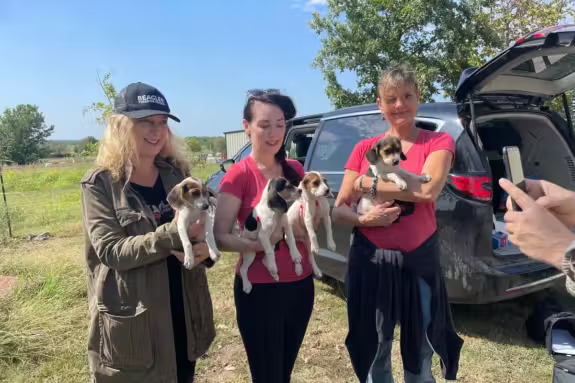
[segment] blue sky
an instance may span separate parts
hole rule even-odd
[[[104,128],[95,123],[93,114],[83,114],[83,108],[93,101],[103,101],[104,97],[97,83],[97,73],[112,72],[112,83],[119,89],[131,82],[142,81],[155,86],[164,93],[173,112],[181,118],[182,124],[172,123],[172,127],[179,135],[219,135],[226,131],[241,128],[241,115],[247,89],[259,87],[279,87],[294,99],[300,115],[332,109],[324,90],[325,85],[320,70],[311,68],[311,64],[320,47],[320,39],[308,26],[312,9],[325,10],[324,0],[158,1],[110,1],[86,2],[82,1],[2,0],[0,4],[0,71],[1,75],[0,110],[22,103],[36,104],[44,114],[47,122],[56,126],[52,139],[78,139],[91,135],[100,137]]]

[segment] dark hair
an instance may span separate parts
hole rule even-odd
[[[302,179],[302,177],[287,163],[286,156],[285,144],[284,143],[275,155],[275,159],[281,166],[284,177],[293,185],[298,186]],[[284,113],[284,118],[286,114],[284,107],[282,107],[282,103],[274,99],[273,95],[261,95],[263,96],[251,97],[249,98],[243,110],[243,117],[249,124],[253,118],[253,105],[256,100],[260,102],[278,106]],[[281,95],[283,102],[287,96]],[[290,104],[291,100],[289,100]]]

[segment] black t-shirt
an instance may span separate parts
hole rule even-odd
[[[167,263],[169,278],[170,296],[171,310],[173,326],[177,365],[179,370],[193,369],[193,363],[188,361],[187,354],[187,341],[183,300],[182,274],[182,264],[175,256],[171,255],[167,259]],[[137,184],[131,183],[134,190],[139,193],[154,214],[157,225],[168,223],[174,218],[174,211],[167,201],[167,195],[160,176],[159,175],[153,187],[145,187]]]

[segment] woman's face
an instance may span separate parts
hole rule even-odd
[[[404,128],[413,126],[417,110],[419,98],[419,93],[412,86],[401,86],[396,88],[387,88],[382,97],[377,99],[377,104],[386,120],[395,128]]]
[[[282,145],[286,127],[285,118],[283,112],[278,106],[258,101],[255,101],[252,105],[252,118],[251,122],[243,121],[244,128],[246,132],[251,139],[253,151],[263,155],[275,155],[280,149]]]
[[[164,147],[168,139],[168,130],[167,117],[163,115],[155,115],[140,119],[133,120],[133,132],[139,157],[156,157]]]

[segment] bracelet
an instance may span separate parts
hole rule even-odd
[[[376,198],[377,188],[377,183],[378,179],[376,175],[373,179],[372,184],[370,190],[370,195],[372,199],[374,199]]]

